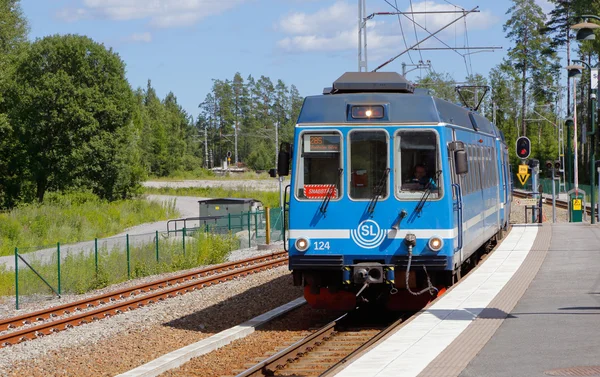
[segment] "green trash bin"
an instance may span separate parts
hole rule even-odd
[[[576,191],[572,190],[568,192],[569,198],[569,222],[583,222],[583,213],[585,206],[585,192],[581,190]]]

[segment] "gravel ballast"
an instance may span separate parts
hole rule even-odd
[[[0,376],[111,376],[124,372],[144,364],[164,354],[200,340],[252,318],[301,296],[303,291],[298,287],[294,287],[287,267],[282,267],[200,290],[153,305],[90,324],[78,327],[36,340],[26,342],[0,350]]]

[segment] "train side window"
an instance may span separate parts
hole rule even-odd
[[[487,174],[488,176],[487,158],[486,147],[480,147],[481,161],[480,168],[481,166],[482,182],[482,189],[488,188],[487,187]]]
[[[417,200],[421,198],[424,190],[431,187],[430,199],[436,199],[442,196],[442,167],[438,135],[435,131],[429,130],[401,130],[396,134],[395,141],[395,191],[398,199]]]
[[[477,183],[476,188],[477,191],[481,191],[483,187],[482,186],[482,148],[480,147],[476,147],[477,152],[476,161],[476,171],[477,175],[476,182]]]
[[[473,147],[470,145],[468,145],[467,148],[469,151],[468,162],[469,160],[469,172],[467,175],[467,193],[469,194],[473,192],[473,174],[475,174],[475,170],[473,168],[473,157],[474,159],[473,152]]]
[[[342,178],[339,173],[342,166],[341,139],[341,135],[337,133],[313,132],[306,132],[301,135],[300,142],[300,157],[298,162],[296,190],[298,199],[321,200],[327,196],[335,199],[341,196],[341,186]]]
[[[363,199],[370,200],[373,196],[375,188],[383,181],[383,185],[381,193],[381,199],[387,198],[388,194],[389,178],[390,174],[387,171],[389,158],[388,153],[389,150],[387,132],[380,130],[359,130],[350,132],[349,137],[349,151],[350,159],[349,163],[350,167],[349,171],[350,177],[349,196],[353,199]]]

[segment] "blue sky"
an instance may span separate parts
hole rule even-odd
[[[30,40],[48,35],[69,33],[86,35],[116,51],[126,63],[127,76],[132,88],[144,87],[149,78],[161,98],[171,90],[186,111],[196,117],[199,105],[210,90],[213,79],[231,79],[237,71],[245,78],[250,74],[257,78],[264,74],[274,81],[281,79],[288,85],[295,84],[302,96],[318,94],[344,72],[357,70],[357,0],[37,0],[21,0],[22,7],[30,25]],[[485,74],[502,60],[511,44],[505,37],[502,26],[507,18],[506,12],[512,2],[508,0],[437,0],[431,1],[387,0],[403,11],[418,10],[458,10],[479,7],[480,12],[467,15],[466,22],[460,21],[438,34],[441,40],[454,47],[470,46],[502,46],[501,50],[472,54],[466,63],[463,57],[452,51],[425,51],[406,53],[382,70],[402,72],[401,62],[412,64],[428,59],[436,72],[447,72],[460,82],[470,72]],[[409,20],[402,18],[403,38],[397,16],[378,16],[368,22],[368,64],[370,70],[406,49],[404,39],[409,46],[415,43],[415,28]],[[452,20],[454,15],[437,15],[419,16],[416,21],[430,31],[435,31]],[[385,0],[367,0],[367,13],[395,11]],[[551,8],[547,0],[535,0],[547,13]],[[431,39],[422,46],[443,47],[441,42]],[[406,75],[414,81],[421,72],[416,70]],[[428,35],[417,28],[416,32],[419,40]]]

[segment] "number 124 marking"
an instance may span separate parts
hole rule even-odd
[[[317,250],[330,250],[330,244],[327,240],[327,242],[323,241],[315,241],[314,244],[314,249]]]

